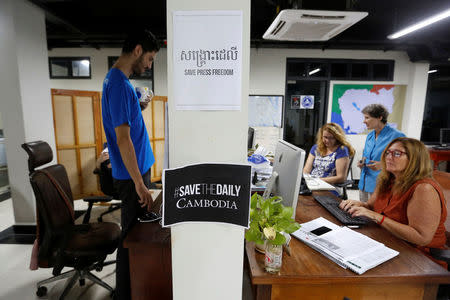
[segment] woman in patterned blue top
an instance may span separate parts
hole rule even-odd
[[[346,140],[344,131],[337,123],[327,123],[320,128],[316,138],[316,144],[311,149],[303,171],[305,173],[317,177],[331,184],[340,183],[346,180],[348,168],[349,168],[350,157],[354,157],[355,151],[348,141]]]

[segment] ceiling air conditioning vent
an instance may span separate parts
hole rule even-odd
[[[274,29],[271,33],[272,35],[276,35],[284,26],[287,23],[283,21],[280,21],[277,26],[276,25]]]
[[[368,15],[368,12],[340,11],[299,10],[290,9],[281,11],[270,26],[263,35],[263,39],[294,41],[325,41],[330,39],[348,28]]]

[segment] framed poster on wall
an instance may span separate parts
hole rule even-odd
[[[344,130],[346,134],[368,134],[367,129],[363,122],[364,117],[361,112],[368,104],[381,104],[385,106],[389,113],[388,124],[393,127],[401,130],[402,118],[406,95],[406,85],[366,84],[334,84],[332,94],[331,122],[339,124]]]
[[[177,11],[173,12],[173,81],[174,101],[176,110],[240,110],[242,99],[242,44],[243,20],[242,11]]]

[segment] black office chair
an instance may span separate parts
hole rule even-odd
[[[248,130],[248,149],[253,149],[255,140],[255,129],[251,127],[249,127]]]
[[[100,164],[100,168],[96,168],[93,173],[99,176],[100,186],[101,191],[110,199],[114,199],[118,200],[119,196],[117,192],[114,187],[113,179],[112,174],[112,169],[108,166],[111,160],[107,159]],[[101,223],[103,220],[103,216],[111,213],[122,208],[121,202],[117,203],[110,204],[107,210],[101,213],[97,220]]]
[[[433,177],[440,185],[443,191],[446,201],[447,213],[448,211],[447,219],[445,223],[446,229],[447,249],[439,249],[431,248],[430,253],[432,257],[438,260],[445,261],[447,264],[447,268],[450,272],[450,173],[434,170],[433,173]],[[445,300],[449,299],[450,295],[450,285],[440,285],[438,292],[437,300]]]
[[[445,261],[447,264],[447,270],[450,271],[450,232],[446,231],[447,243],[447,249],[441,249],[431,248],[430,251],[431,256],[436,259],[441,261]],[[442,284],[439,286],[438,293],[436,299],[437,300],[446,300],[450,299],[450,285],[448,284]]]
[[[337,187],[342,188],[342,194],[338,196],[342,199],[345,200],[347,200],[348,199],[347,190],[348,187],[353,185],[353,180],[352,165],[355,155],[353,155],[350,159],[349,165],[346,178],[348,178],[349,173],[351,179],[347,179],[343,182],[342,183],[338,183],[332,184]]]
[[[29,154],[28,163],[31,183],[36,199],[37,223],[38,261],[39,267],[47,268],[52,267],[54,276],[37,283],[37,294],[40,298],[48,292],[44,285],[61,279],[68,278],[64,290],[59,299],[64,299],[78,279],[83,286],[86,278],[104,287],[113,294],[114,289],[90,272],[94,270],[99,271],[105,266],[116,261],[105,262],[107,255],[113,253],[118,246],[120,234],[120,227],[114,223],[88,223],[93,202],[101,201],[103,197],[93,197],[84,200],[89,202],[89,208],[82,224],[76,225],[74,221],[73,197],[65,168],[59,164],[52,165],[35,171],[35,169],[52,161],[53,157],[51,148],[46,142],[37,141],[23,144],[22,148]],[[61,274],[63,267],[70,267],[74,269]]]

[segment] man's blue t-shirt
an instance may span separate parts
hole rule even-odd
[[[369,164],[371,160],[376,161],[380,161],[382,153],[388,144],[394,139],[398,137],[403,137],[406,135],[396,129],[386,125],[380,132],[377,139],[375,136],[375,130],[371,131],[368,135],[366,139],[365,145],[362,157],[365,157],[365,163]],[[359,184],[359,189],[366,192],[373,193],[375,189],[376,185],[376,181],[377,177],[381,170],[377,171],[374,171],[369,168],[365,166],[361,169],[361,174]]]
[[[312,169],[310,173],[312,176],[321,178],[325,177],[336,176],[337,172],[336,171],[336,160],[345,157],[349,157],[349,149],[345,146],[339,146],[333,153],[323,156],[322,157],[317,149],[317,143],[311,148],[310,153],[315,156]]]
[[[102,111],[103,125],[107,141],[112,169],[113,178],[122,180],[131,178],[122,160],[120,152],[117,143],[117,138],[115,132],[115,128],[123,124],[128,124],[130,127],[130,135],[134,148],[139,169],[141,174],[145,174],[151,167],[155,161],[145,124],[142,115],[138,99],[135,90],[123,72],[116,68],[112,68],[106,76],[103,83],[102,104]]]

